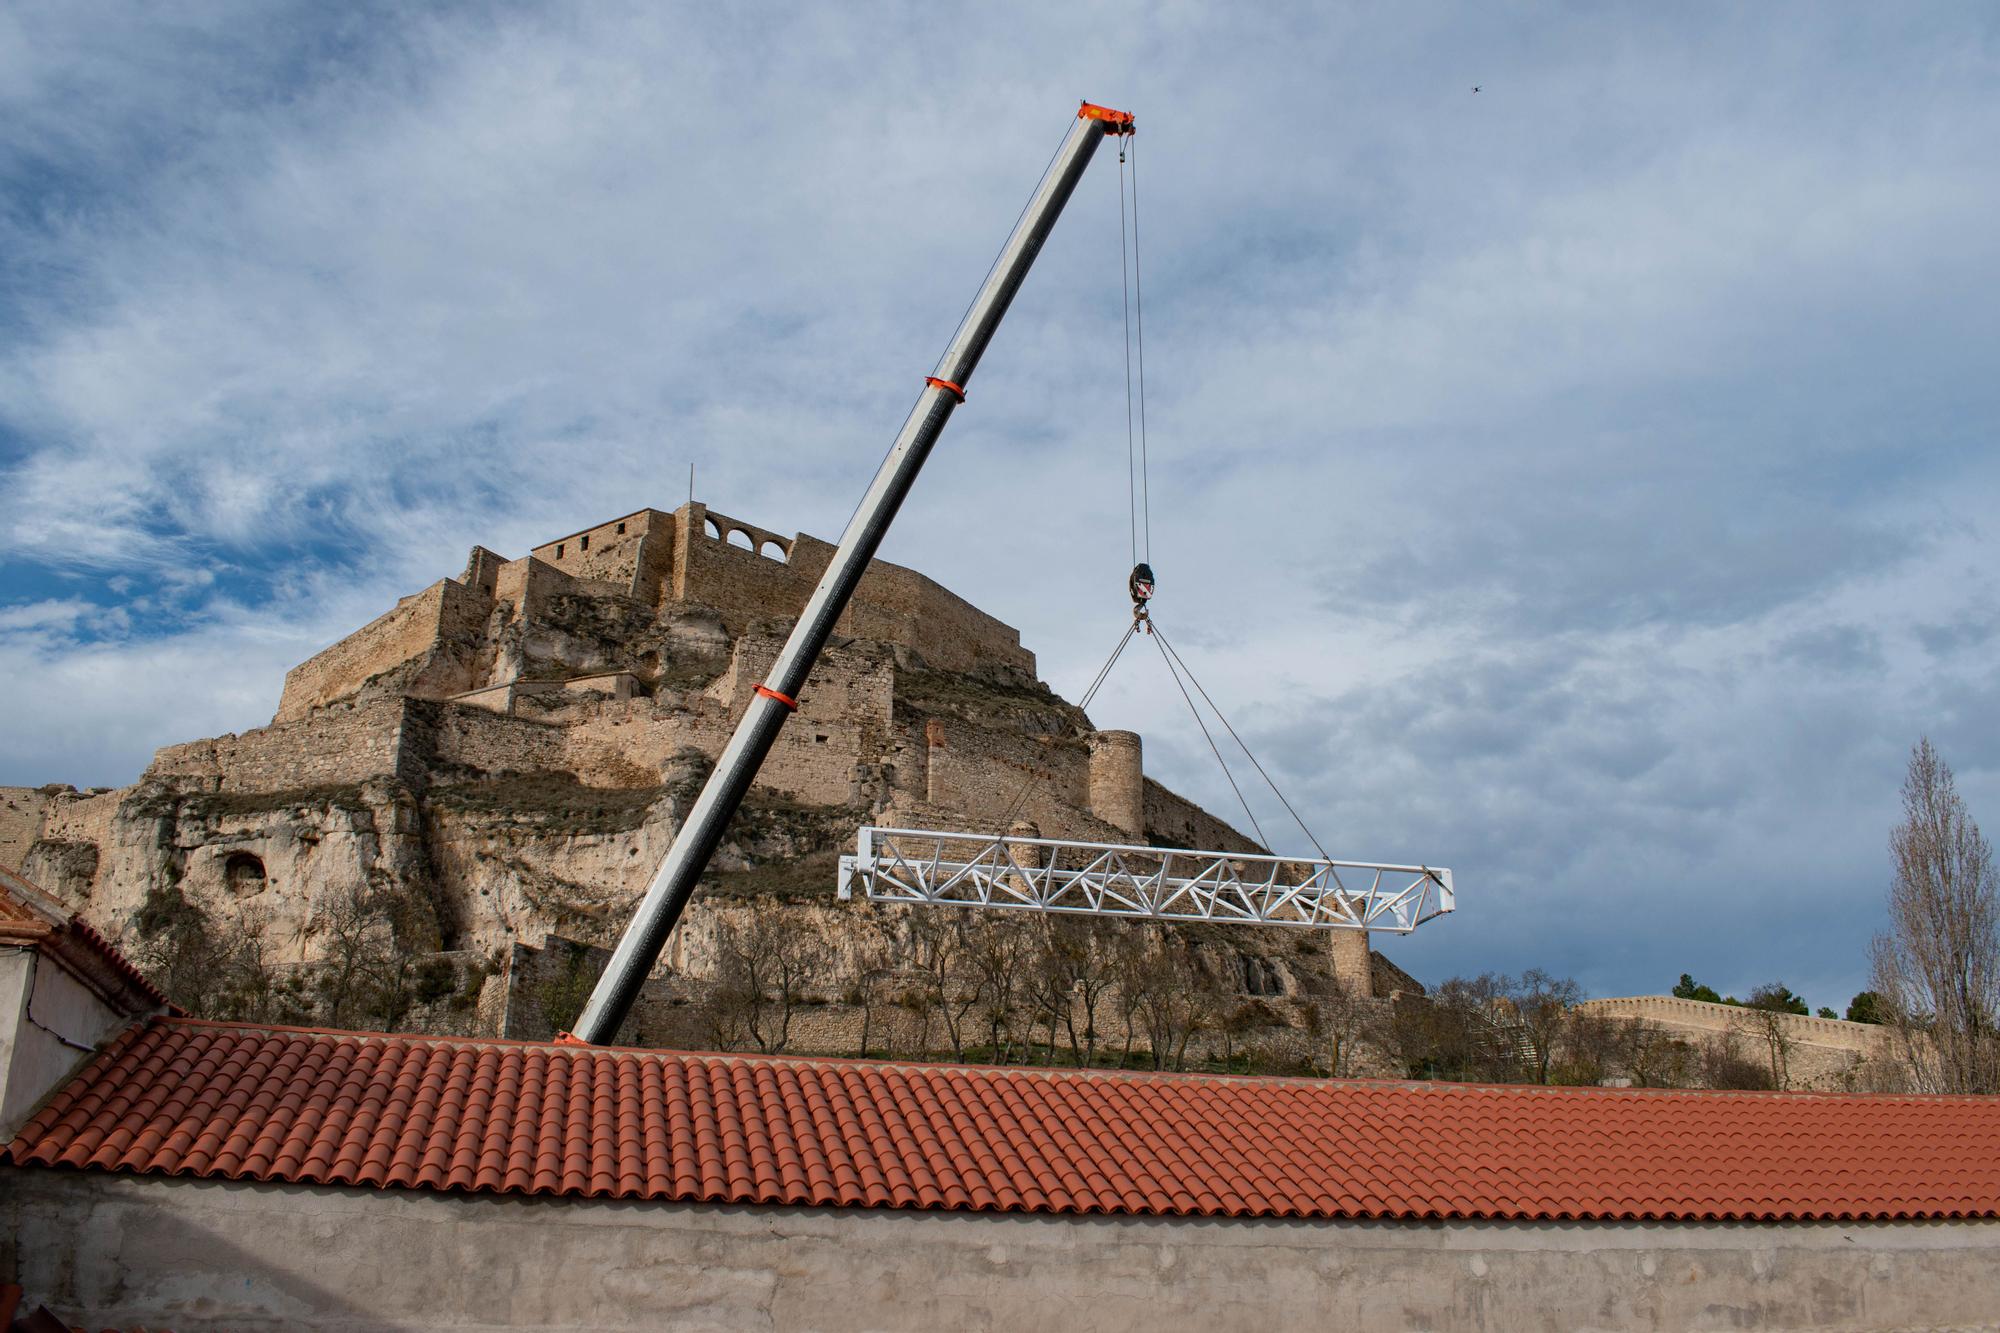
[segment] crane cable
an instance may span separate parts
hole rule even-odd
[[[1076,705],[1087,710],[1134,636],[1142,631],[1155,639],[1161,658],[1260,843],[1268,850],[1271,845],[1193,696],[1197,694],[1321,857],[1330,860],[1324,847],[1149,614],[1146,601],[1151,596],[1150,542],[1150,485],[1145,386],[1142,279],[1140,258],[1136,134],[1120,139],[1119,163],[1121,292],[1124,333],[1128,484],[1128,515],[1135,595],[1132,619]],[[999,823],[1003,838],[1026,795],[1042,774],[1031,767],[1011,798]],[[1146,573],[1145,597],[1140,597],[1135,589],[1141,569]]]
[[[1102,665],[1078,702],[1078,709],[1086,709],[1107,679],[1125,649],[1138,630],[1138,622],[1135,620],[1127,625],[1110,655]],[[1001,835],[1006,834],[1023,799],[1037,780],[1046,775],[1031,767],[1017,788],[999,822]]]
[[[1136,133],[1120,140],[1120,207],[1121,283],[1124,301],[1128,474],[1128,505],[1135,586],[1141,569],[1145,571],[1147,598],[1151,594],[1150,537],[1150,483],[1147,430],[1143,328],[1143,291],[1140,252]],[[1187,687],[1191,685],[1322,858],[1329,859],[1324,847],[1155,623],[1135,587],[1133,630],[1141,628],[1156,639],[1162,659],[1260,842],[1269,849],[1270,844]],[[1130,217],[1126,213],[1128,150],[1130,155]],[[1136,451],[1135,446],[1135,368],[1136,372]],[[1102,673],[1091,690],[1102,684]],[[1126,245],[1129,228],[1129,260]]]

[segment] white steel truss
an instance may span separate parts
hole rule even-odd
[[[1453,873],[1446,868],[1343,861],[864,826],[858,830],[856,854],[840,859],[838,897],[849,900],[858,886],[870,901],[999,908],[1167,920],[1404,932],[1454,909]]]

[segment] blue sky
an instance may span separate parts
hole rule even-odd
[[[461,563],[474,541],[508,553],[644,503],[675,504],[692,461],[709,504],[768,527],[835,535],[1079,97],[1139,114],[1158,614],[1336,855],[1452,864],[1462,910],[1387,952],[1421,976],[1544,965],[1603,995],[1663,990],[1683,969],[1738,992],[1772,977],[1836,1006],[1858,988],[1889,875],[1885,843],[1908,746],[1929,733],[1978,813],[2000,821],[1994,668],[2000,245],[2000,41],[1991,9],[1969,6],[852,6],[719,12],[713,7],[90,6],[0,6],[0,567],[0,783],[129,783],[157,745],[266,722],[285,668]],[[1087,177],[885,549],[1020,627],[1052,684],[1074,698],[1119,628],[1127,548],[1115,162]],[[1112,679],[1092,715],[1146,734],[1149,770],[1223,811],[1230,797],[1156,663],[1137,658]]]

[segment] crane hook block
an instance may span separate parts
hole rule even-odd
[[[1133,569],[1128,580],[1128,590],[1136,608],[1142,608],[1152,597],[1154,589],[1154,575],[1149,564],[1140,562]]]
[[[1116,135],[1131,134],[1135,132],[1135,118],[1131,113],[1119,111],[1085,101],[1081,105],[1078,115],[1079,119],[1092,119],[1106,122],[1106,133]]]

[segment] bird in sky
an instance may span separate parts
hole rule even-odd
[[[1476,94],[1481,91],[1481,87],[1477,85],[1473,85],[1471,91]]]

